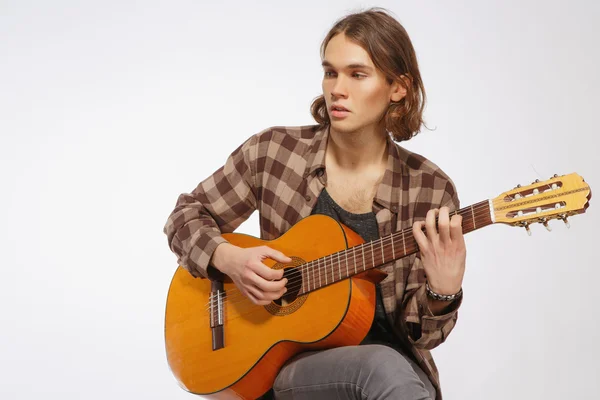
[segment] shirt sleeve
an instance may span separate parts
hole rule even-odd
[[[255,181],[256,135],[253,135],[229,155],[224,165],[203,181],[190,193],[184,193],[179,196],[174,209],[169,216],[163,231],[167,236],[170,249],[177,257],[177,262],[195,277],[214,278],[220,274],[217,270],[209,265],[213,252],[219,244],[227,242],[220,234],[232,232],[257,209],[257,196]]]
[[[401,322],[410,342],[417,348],[430,350],[444,342],[456,324],[458,316],[458,310],[462,302],[462,296],[450,304],[443,315],[434,315],[429,308],[426,291],[426,277],[422,262],[417,253],[414,257],[402,302],[401,315]],[[458,210],[460,206],[457,194],[452,182],[448,181],[447,188],[444,193],[440,206],[447,206],[451,211]]]

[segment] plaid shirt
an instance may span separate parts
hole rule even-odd
[[[316,125],[295,127],[272,127],[250,137],[228,157],[225,164],[202,182],[189,194],[181,194],[164,228],[171,250],[178,256],[178,263],[196,277],[214,277],[216,270],[209,263],[216,246],[226,241],[220,234],[232,232],[258,208],[259,212],[261,240],[272,240],[279,237],[300,220],[310,215],[320,192],[326,185],[325,154],[329,129]],[[438,372],[430,351],[444,341],[455,325],[461,300],[457,300],[444,315],[434,316],[428,306],[425,288],[426,276],[418,253],[379,267],[389,275],[381,283],[383,301],[387,316],[401,344],[427,374],[441,399]],[[451,211],[459,208],[459,201],[452,181],[443,171],[430,161],[401,147],[388,137],[388,165],[373,201],[373,209],[378,223],[380,236],[389,235],[395,231],[410,228],[415,221],[424,220],[429,209],[448,206]]]

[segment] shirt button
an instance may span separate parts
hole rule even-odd
[[[306,201],[310,201],[311,200],[311,196],[307,195],[305,197]]]
[[[392,212],[397,212],[398,208],[397,206],[392,206],[391,209]]]

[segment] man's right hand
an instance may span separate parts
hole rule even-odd
[[[213,266],[230,277],[239,290],[255,304],[260,305],[268,305],[271,301],[281,298],[286,291],[287,279],[283,279],[283,269],[273,270],[262,262],[266,257],[282,263],[288,263],[293,260],[278,251],[265,246],[243,248],[227,243],[222,243],[214,250],[212,261]]]

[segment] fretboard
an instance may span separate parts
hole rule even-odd
[[[302,274],[302,287],[298,295],[302,295],[353,276],[373,268],[378,267],[417,252],[419,249],[410,227],[387,236],[352,247],[306,263],[299,267]],[[466,207],[451,213],[451,215],[458,214],[462,216],[462,229],[464,234],[489,225],[493,223],[488,199],[479,203]]]

